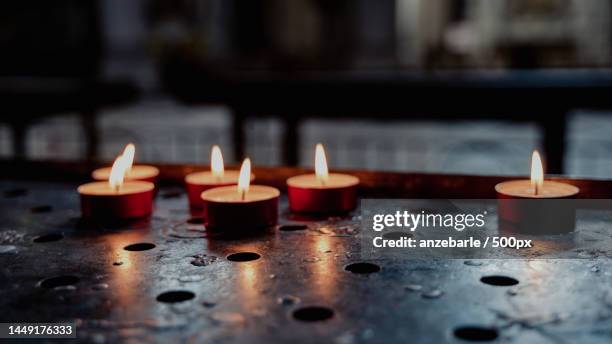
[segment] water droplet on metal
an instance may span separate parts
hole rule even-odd
[[[422,286],[417,284],[409,284],[404,287],[405,289],[405,290],[413,292],[422,290]]]
[[[465,263],[464,264],[468,266],[482,266],[484,262],[472,260],[467,260],[463,262]]]
[[[107,289],[109,288],[109,285],[105,283],[98,283],[100,284],[95,284],[91,287],[92,289],[97,291]]]
[[[302,300],[299,297],[291,295],[286,295],[279,297],[277,300],[278,304],[280,304],[286,306],[293,305],[298,303]]]
[[[179,277],[178,279],[180,282],[187,283],[196,282],[201,281],[205,279],[205,275],[202,275],[196,274],[194,275],[184,275]]]
[[[582,250],[582,249],[578,252],[578,256],[581,258],[590,258],[597,257],[599,256],[599,252],[595,250]]]
[[[243,325],[245,322],[245,318],[242,314],[235,312],[216,312],[211,315],[212,319],[220,323],[225,323],[231,325]]]
[[[18,232],[14,230],[8,230],[0,232],[0,243],[5,244],[11,244],[22,240],[25,235],[25,234]]]
[[[17,250],[16,246],[12,245],[0,245],[0,254],[12,253],[16,253],[17,251]]]
[[[76,286],[72,285],[66,285],[62,286],[59,286],[52,289],[55,291],[61,292],[66,291],[74,291],[77,289]]]
[[[199,254],[192,256],[194,258],[191,262],[192,265],[197,266],[204,267],[202,266],[207,266],[213,263],[217,260],[217,256],[211,256],[204,254]]]
[[[307,258],[304,258],[303,261],[307,263],[315,263],[321,261],[321,258],[317,257],[311,257]]]
[[[319,227],[318,229],[317,227],[317,231],[322,234],[331,234],[333,233],[333,229],[332,231],[329,227]]]
[[[428,299],[436,299],[440,297],[444,294],[443,291],[442,291],[438,289],[434,289],[429,291],[428,291],[421,294],[422,297]]]

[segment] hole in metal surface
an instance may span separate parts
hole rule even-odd
[[[60,233],[48,233],[50,234],[46,234],[38,236],[33,239],[33,242],[40,243],[44,243],[58,241],[64,238],[64,235]]]
[[[493,275],[489,276],[483,276],[480,280],[481,282],[489,285],[498,286],[511,286],[516,285],[520,282],[516,279],[511,277],[499,275]]]
[[[204,222],[204,221],[203,217],[193,217],[185,221],[189,224],[203,224]]]
[[[334,311],[330,308],[319,306],[306,306],[308,307],[299,308],[293,312],[293,317],[298,320],[306,322],[310,322],[323,321],[330,319],[334,316]]]
[[[181,290],[174,291],[169,291],[159,294],[156,299],[157,301],[165,303],[173,303],[182,302],[193,299],[195,295],[193,292]]]
[[[73,285],[79,282],[79,278],[75,276],[69,275],[62,275],[64,276],[59,276],[53,277],[43,280],[40,284],[41,287],[49,289],[52,289],[57,287]]]
[[[257,253],[253,252],[237,252],[239,253],[234,253],[227,256],[227,259],[231,261],[238,262],[244,262],[256,260],[262,257],[261,256],[261,255]]]
[[[53,210],[52,206],[48,205],[39,205],[41,206],[37,206],[30,208],[30,211],[33,213],[43,213],[50,212]]]
[[[378,265],[371,263],[363,262],[359,262],[357,263],[353,263],[346,266],[345,269],[347,271],[358,274],[366,274],[378,272],[382,269]]]
[[[305,225],[295,224],[291,224],[293,225],[281,225],[279,228],[280,231],[298,231],[305,230],[309,227]]]
[[[494,328],[481,327],[475,326],[463,326],[455,329],[454,332],[455,337],[459,338],[466,341],[481,342],[492,341],[498,338],[498,330]]]
[[[9,198],[13,198],[17,197],[24,196],[28,193],[28,190],[24,188],[13,188],[15,189],[6,190],[4,193],[5,197]]]
[[[136,244],[131,244],[124,247],[124,250],[131,251],[143,251],[152,249],[156,247],[156,245],[151,243],[134,243]]]
[[[167,199],[177,198],[181,196],[182,195],[182,191],[178,190],[172,190],[174,191],[170,191],[164,192],[161,196],[162,198]]]

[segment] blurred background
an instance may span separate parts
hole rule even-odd
[[[546,144],[545,152],[561,155],[552,171],[585,177],[612,177],[612,108],[598,98],[591,101],[580,93],[593,87],[605,95],[611,85],[608,68],[612,66],[612,4],[606,0],[98,0],[22,0],[1,3],[0,18],[0,157],[9,159],[112,160],[128,142],[136,143],[139,162],[208,163],[211,144],[221,145],[226,161],[233,162],[248,154],[257,165],[311,165],[314,143],[325,143],[331,168],[483,174],[527,174],[531,150]],[[560,87],[578,88],[575,105],[547,92],[545,98],[509,98],[517,90],[555,90],[558,82]],[[499,89],[504,103],[489,104],[497,98],[475,98],[470,91],[475,82],[482,89]],[[429,116],[428,103],[438,107],[452,99],[437,116]],[[361,110],[363,98],[367,98],[367,114]],[[468,89],[466,99],[455,96]]]

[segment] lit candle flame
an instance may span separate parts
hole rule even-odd
[[[537,150],[534,150],[532,154],[531,165],[531,184],[534,190],[534,194],[537,195],[541,192],[543,184],[544,178],[543,168],[541,159],[539,154]]]
[[[327,183],[329,176],[328,171],[328,167],[324,149],[322,144],[318,143],[315,148],[315,172],[317,179],[320,183],[324,185]]]
[[[238,186],[238,191],[240,195],[242,200],[244,200],[249,189],[250,184],[251,168],[251,162],[249,158],[246,158],[242,163],[239,175]]]
[[[219,146],[215,145],[212,147],[211,156],[211,171],[214,178],[219,180],[223,178],[224,174],[224,164],[222,154],[220,149]]]
[[[112,166],[111,171],[109,177],[109,187],[113,190],[118,192],[121,188],[124,182],[124,180],[128,166],[128,162],[123,155],[119,155],[121,156],[117,157]]]
[[[129,143],[125,148],[122,154],[122,158],[125,160],[126,168],[126,172],[125,170],[126,175],[129,175],[131,171],[134,159],[135,153],[135,148],[134,144],[130,143]]]

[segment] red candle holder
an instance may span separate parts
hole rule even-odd
[[[278,220],[278,203],[280,192],[276,188],[258,185],[251,185],[242,198],[237,186],[218,187],[204,191],[201,195],[206,229],[237,232],[244,233],[249,231],[273,226],[277,224]]]
[[[331,173],[324,184],[320,182],[315,174],[308,174],[292,177],[287,180],[289,204],[291,211],[301,213],[344,213],[353,210],[357,207],[357,188],[359,184],[359,179],[351,175]]]
[[[535,195],[531,180],[516,180],[499,183],[495,187],[498,200],[498,223],[500,231],[540,235],[568,233],[574,231],[576,209],[575,204],[570,200],[577,197],[580,188],[568,184],[551,181],[543,181],[539,193]]]
[[[93,182],[79,186],[78,190],[81,200],[82,217],[106,221],[117,221],[141,218],[149,216],[152,212],[153,196],[155,187],[153,183],[141,181],[129,181],[124,183],[119,190],[112,190],[107,182]]]

